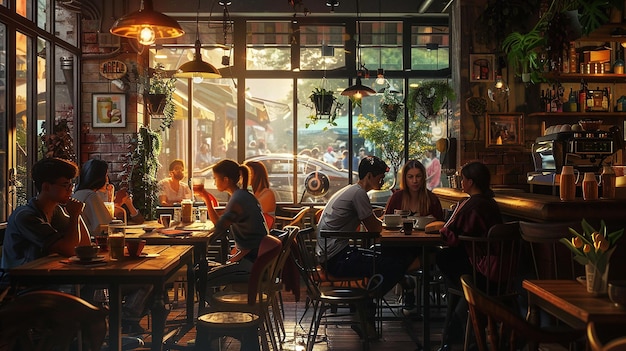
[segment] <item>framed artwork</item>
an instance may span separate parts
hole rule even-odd
[[[97,33],[93,32],[86,32],[84,33],[83,34],[83,43],[88,44],[95,44],[97,43],[98,37]]]
[[[126,127],[126,95],[122,93],[94,93],[92,96],[92,115],[93,127]]]
[[[487,113],[486,118],[486,146],[489,147],[512,146],[523,146],[523,141],[522,129],[523,123],[523,114],[519,113]]]
[[[495,55],[491,54],[470,54],[470,68],[469,66],[470,80],[472,82],[491,82],[495,81]]]

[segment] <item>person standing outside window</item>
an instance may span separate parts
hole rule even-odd
[[[185,168],[184,163],[181,159],[174,159],[169,166],[169,173],[170,177],[162,180],[158,183],[160,191],[159,198],[159,202],[161,206],[172,206],[176,203],[180,203],[184,199],[192,199],[192,193],[190,187],[185,183],[181,181],[184,179],[184,172]]]

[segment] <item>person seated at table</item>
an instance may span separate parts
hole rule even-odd
[[[223,159],[213,166],[213,173],[217,191],[229,193],[230,198],[221,215],[216,212],[207,189],[194,192],[207,204],[209,218],[215,225],[214,233],[211,239],[211,244],[226,237],[229,230],[234,238],[235,246],[233,255],[225,265],[214,268],[207,274],[207,293],[212,293],[214,287],[223,285],[233,281],[246,281],[257,255],[258,248],[262,238],[268,234],[269,230],[266,223],[258,200],[247,190],[248,184],[248,168],[230,159]],[[241,188],[238,186],[241,180]]]
[[[401,171],[400,188],[389,198],[385,208],[385,214],[394,214],[394,210],[408,210],[410,216],[426,216],[431,215],[437,220],[443,220],[444,216],[440,202],[436,195],[427,189],[425,180],[426,170],[423,164],[417,160],[411,160],[405,163]],[[411,277],[405,275],[403,285],[407,289],[403,291],[403,296],[404,306],[402,312],[406,315],[412,315],[418,313],[418,309],[415,305],[415,295],[414,291],[415,285]],[[419,258],[412,262],[411,266],[406,270],[412,272],[420,268],[420,262]]]
[[[100,194],[109,187],[108,180],[108,165],[106,161],[95,159],[91,159],[83,164],[80,171],[79,182],[73,197],[74,198],[86,204],[83,213],[83,218],[92,236],[97,236],[107,229],[108,224],[114,219],[108,211]],[[123,206],[127,208],[129,212],[128,218],[122,213],[123,218],[127,218],[127,222],[133,224],[141,224],[144,220],[143,216],[134,206],[132,198],[125,189],[120,189],[115,195],[114,199],[115,207],[118,211],[125,211]]]
[[[443,240],[447,247],[439,251],[436,256],[436,262],[446,281],[447,286],[461,289],[460,277],[464,274],[472,274],[473,270],[467,251],[472,249],[459,245],[458,236],[462,235],[467,236],[483,237],[487,235],[489,230],[493,225],[502,223],[501,213],[494,197],[494,193],[490,187],[491,176],[488,167],[481,162],[475,161],[463,166],[461,170],[461,187],[470,197],[457,205],[453,213],[440,231]],[[454,337],[463,335],[463,331],[466,324],[467,312],[467,305],[464,299],[458,299],[458,303],[449,304],[447,308],[452,308],[455,314],[447,313],[453,318],[445,321],[444,331],[449,335],[443,335],[442,342],[442,350],[449,350],[449,342],[453,341]],[[487,271],[493,268],[477,264],[477,280],[486,281]]]
[[[269,178],[267,170],[263,163],[258,161],[246,161],[244,164],[250,169],[250,181],[254,195],[260,203],[262,211],[267,223],[268,228],[272,228],[275,221],[276,203],[276,199],[274,191],[269,188]]]
[[[184,178],[184,172],[185,168],[183,160],[179,159],[174,159],[169,166],[169,177],[161,180],[158,184],[159,188],[159,202],[161,206],[172,206],[176,203],[180,203],[184,199],[192,199],[192,193],[188,184],[182,181]]]
[[[381,220],[375,216],[367,192],[374,189],[380,189],[384,181],[385,174],[389,169],[386,163],[377,157],[373,156],[367,156],[360,161],[358,169],[359,181],[354,184],[346,186],[334,194],[327,203],[321,215],[317,230],[316,254],[321,262],[325,263],[326,271],[336,277],[371,277],[375,273],[379,273],[383,276],[382,285],[371,294],[383,296],[402,280],[407,269],[416,256],[413,250],[406,250],[402,248],[392,248],[382,247],[380,253],[375,253],[367,249],[352,250],[347,239],[321,238],[320,231],[357,231],[360,225],[364,226],[367,231],[379,232],[383,229]],[[368,335],[376,335],[371,322],[372,332],[368,331]]]
[[[10,284],[9,275],[6,270],[16,267],[53,253],[69,257],[75,254],[74,247],[80,245],[90,245],[90,238],[88,230],[81,217],[84,208],[84,204],[78,200],[72,198],[73,182],[78,173],[78,166],[71,161],[58,158],[45,158],[35,163],[32,169],[32,176],[37,194],[25,205],[20,206],[13,211],[8,220],[2,247],[2,256],[0,267],[3,271],[0,278],[0,285],[6,287]]]

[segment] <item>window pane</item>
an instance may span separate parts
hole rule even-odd
[[[31,19],[31,12],[32,0],[16,0],[16,13],[26,18]]]
[[[30,123],[29,116],[33,115],[29,108],[30,104],[29,102],[32,98],[29,93],[32,87],[28,72],[32,72],[32,63],[30,59],[32,47],[32,39],[19,32],[16,32],[16,93],[16,141],[17,145],[16,156],[16,178],[15,182],[16,188],[16,198],[15,202],[16,206],[26,204],[28,183],[30,178],[27,175],[28,159],[30,141],[36,134]]]
[[[247,23],[246,56],[246,68],[249,70],[291,70],[291,48],[292,36],[289,22],[259,22],[251,21]]]
[[[37,0],[37,21],[38,27],[50,31],[49,24],[49,17],[51,12],[50,8],[51,4],[50,5],[50,0]],[[59,4],[63,4],[63,2],[56,2]]]
[[[370,65],[367,69],[374,70],[381,67],[386,70],[402,70],[403,51],[402,50],[402,22],[361,22],[360,27],[360,39],[359,43],[361,58],[361,62]]]
[[[7,169],[7,162],[8,138],[6,108],[7,104],[6,83],[6,39],[6,28],[4,24],[0,23],[0,122],[0,150],[5,150],[0,152],[0,194],[8,194],[0,202],[0,221],[6,221],[7,205],[14,203],[11,199],[15,193],[12,188],[13,183],[10,183],[12,181],[10,174],[8,179],[4,178],[8,174]],[[6,192],[7,181],[9,181],[10,192]]]
[[[411,28],[411,70],[438,70],[450,67],[449,60],[450,39],[449,34],[449,28],[446,26],[415,26]]]
[[[55,36],[68,42],[76,46],[78,42],[77,38],[79,33],[77,32],[78,26],[77,22],[79,12],[71,11],[70,10],[60,6],[55,6]]]
[[[300,70],[326,70],[337,69],[345,67],[345,54],[344,49],[345,28],[342,26],[300,26]]]
[[[37,145],[39,145],[37,159],[40,159],[46,156],[47,149],[45,146],[46,144],[43,140],[45,140],[44,134],[46,129],[52,134],[52,132],[47,124],[45,123],[48,119],[48,103],[50,99],[47,89],[46,79],[47,67],[47,62],[46,58],[50,56],[48,46],[43,38],[37,38],[37,54],[36,75],[37,83],[36,87],[37,91],[36,97],[37,101],[37,109],[36,113],[37,125],[37,134],[43,141],[38,141]]]

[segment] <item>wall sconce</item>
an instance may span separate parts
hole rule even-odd
[[[157,39],[174,38],[182,36],[184,31],[177,21],[168,16],[153,10],[152,0],[141,0],[140,7],[138,11],[123,16],[116,20],[110,30],[110,33],[117,36],[136,39],[143,45],[152,45]]]

